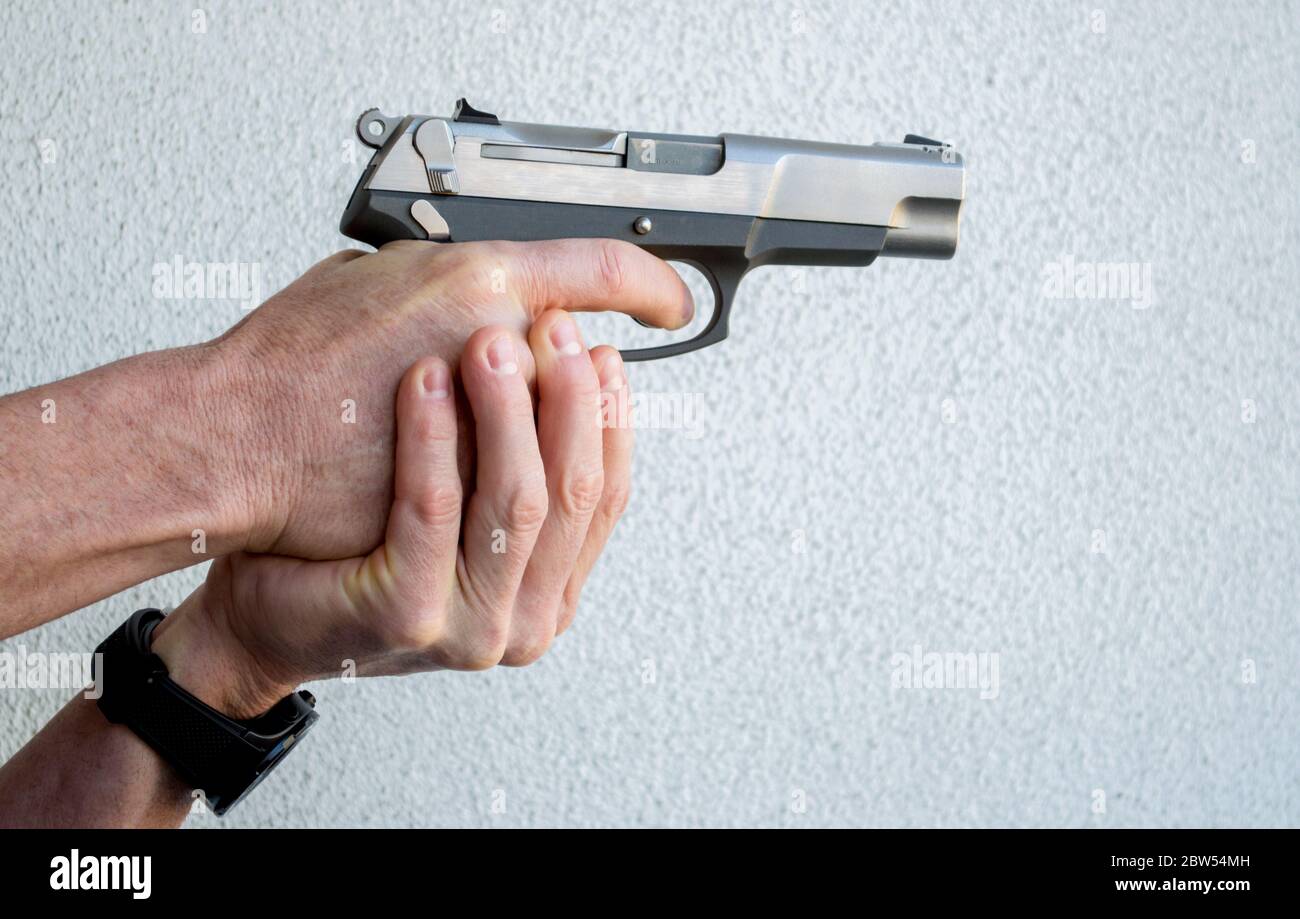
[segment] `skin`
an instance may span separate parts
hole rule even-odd
[[[71,378],[0,399],[0,480],[8,485],[0,510],[0,638],[9,637],[163,573],[242,550],[320,560],[346,558],[372,551],[383,538],[392,489],[395,396],[402,373],[422,356],[436,355],[455,367],[469,335],[486,325],[500,325],[516,334],[522,373],[530,380],[534,369],[523,338],[533,321],[548,309],[620,311],[665,328],[680,328],[692,313],[690,293],[670,266],[631,245],[607,240],[563,240],[533,243],[438,244],[403,240],[370,255],[343,251],[318,264],[220,338],[202,345],[140,355]],[[472,474],[468,435],[460,459],[463,479]],[[341,422],[344,400],[355,404],[356,424]],[[194,552],[195,529],[203,531],[206,552]],[[56,421],[45,424],[46,406],[54,406]]]
[[[195,520],[209,525],[208,545],[221,551],[202,586],[157,628],[153,646],[179,684],[236,719],[260,714],[303,681],[337,675],[351,665],[359,676],[528,664],[573,620],[580,591],[628,499],[631,429],[602,423],[627,404],[627,380],[616,350],[586,348],[565,309],[617,309],[659,325],[678,328],[691,318],[690,296],[672,268],[632,247],[599,240],[529,244],[393,244],[370,256],[343,252],[321,263],[214,343],[137,358],[0,401],[4,472],[25,485],[1,513],[0,555],[20,562],[0,573],[0,597],[24,597],[24,605],[2,604],[0,631],[14,633],[156,574],[204,560],[189,551]],[[78,696],[0,771],[0,825],[173,826],[184,820],[190,795],[166,764],[128,729],[106,722],[94,703]],[[66,531],[40,546],[25,538],[43,511],[69,507],[57,518]],[[49,397],[59,404],[58,422],[35,431],[29,413]],[[345,397],[356,400],[357,424],[342,425],[336,408]],[[140,443],[165,444],[141,463]]]

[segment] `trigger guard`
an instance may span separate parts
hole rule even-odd
[[[728,333],[730,309],[740,280],[750,267],[744,260],[732,259],[724,261],[718,260],[710,263],[698,258],[684,258],[675,253],[661,255],[670,261],[681,261],[702,272],[710,282],[714,298],[712,314],[705,329],[693,338],[655,347],[620,350],[623,360],[629,362],[651,361],[699,350],[724,340]],[[632,317],[644,326],[653,327]]]

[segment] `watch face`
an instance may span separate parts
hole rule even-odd
[[[319,715],[314,711],[309,711],[295,732],[287,735],[268,752],[262,762],[255,768],[255,772],[250,782],[241,790],[232,793],[237,795],[228,801],[219,799],[211,803],[213,811],[217,816],[222,816],[244,798],[262,782],[297,744],[318,719]]]

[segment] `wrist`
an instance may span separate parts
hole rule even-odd
[[[155,628],[151,650],[163,660],[173,681],[211,707],[233,719],[244,720],[263,714],[296,689],[298,682],[278,673],[273,673],[244,646],[230,628],[225,610],[216,601],[208,585],[203,585]]]
[[[284,484],[273,480],[277,470],[283,467],[275,439],[285,425],[263,415],[263,404],[258,392],[275,391],[275,387],[253,370],[258,364],[239,347],[239,340],[228,335],[192,348],[190,381],[194,392],[194,404],[204,407],[195,420],[221,466],[223,523],[235,542],[220,555],[232,551],[265,551],[272,546],[285,526],[284,514],[276,511],[286,505]]]
[[[163,440],[150,446],[172,457],[177,468],[177,489],[195,492],[192,499],[197,502],[193,525],[185,525],[185,538],[194,540],[193,553],[209,558],[247,549],[265,526],[271,488],[262,471],[270,465],[258,452],[257,425],[248,408],[250,383],[242,378],[218,341],[161,352],[148,356],[162,361],[160,366],[149,366],[146,372],[160,380],[157,393],[167,415],[164,424],[156,425],[152,435]]]

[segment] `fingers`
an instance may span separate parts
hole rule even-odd
[[[548,648],[555,635],[560,605],[604,488],[602,434],[599,422],[599,381],[574,319],[559,310],[545,312],[534,324],[528,336],[537,366],[538,405],[537,430],[548,495],[548,512],[520,585],[504,665],[524,665],[536,659]]]
[[[634,432],[629,420],[629,388],[622,360],[617,350],[608,346],[599,346],[590,352],[601,385],[600,416],[603,432],[603,456],[604,486],[601,498],[589,527],[575,566],[565,588],[558,614],[556,634],[561,634],[571,623],[575,615],[581,590],[627,505],[630,491]]]
[[[465,507],[457,461],[456,399],[450,370],[439,358],[426,358],[409,370],[399,387],[394,502],[385,545],[364,562],[348,583],[370,595],[395,601],[376,610],[392,619],[382,626],[394,649],[413,655],[416,665],[479,669],[497,664],[522,665],[538,659],[573,618],[579,593],[627,501],[632,439],[626,420],[627,385],[620,357],[612,347],[586,351],[575,322],[565,311],[551,310],[535,321],[526,343],[506,327],[488,327],[472,335],[461,358],[461,384],[474,416],[478,458],[474,495]],[[537,415],[521,365],[526,354],[537,368]],[[378,580],[379,593],[367,590]],[[411,665],[402,657],[398,670]]]
[[[392,614],[405,620],[394,624],[400,630],[413,623],[415,631],[433,624],[423,615],[427,609],[445,605],[454,585],[462,506],[462,491],[457,459],[457,419],[450,369],[440,358],[428,357],[411,366],[399,385],[396,407],[397,436],[394,475],[394,498],[384,547],[370,557],[371,573],[384,580],[385,590],[399,584],[402,602]]]
[[[464,570],[462,580],[468,616],[477,617],[462,634],[474,636],[475,647],[458,651],[489,666],[498,662],[509,638],[511,613],[524,571],[548,512],[546,478],[539,449],[531,396],[519,364],[526,345],[504,327],[494,326],[479,330],[470,338],[461,360],[461,379],[475,419],[478,460],[475,492],[466,511],[463,540]]]
[[[689,290],[677,272],[664,261],[629,243],[604,239],[567,239],[508,245],[515,247],[522,270],[518,281],[522,298],[533,317],[553,309],[581,311],[619,311],[657,327],[676,329],[685,326],[694,315],[694,304]]]

